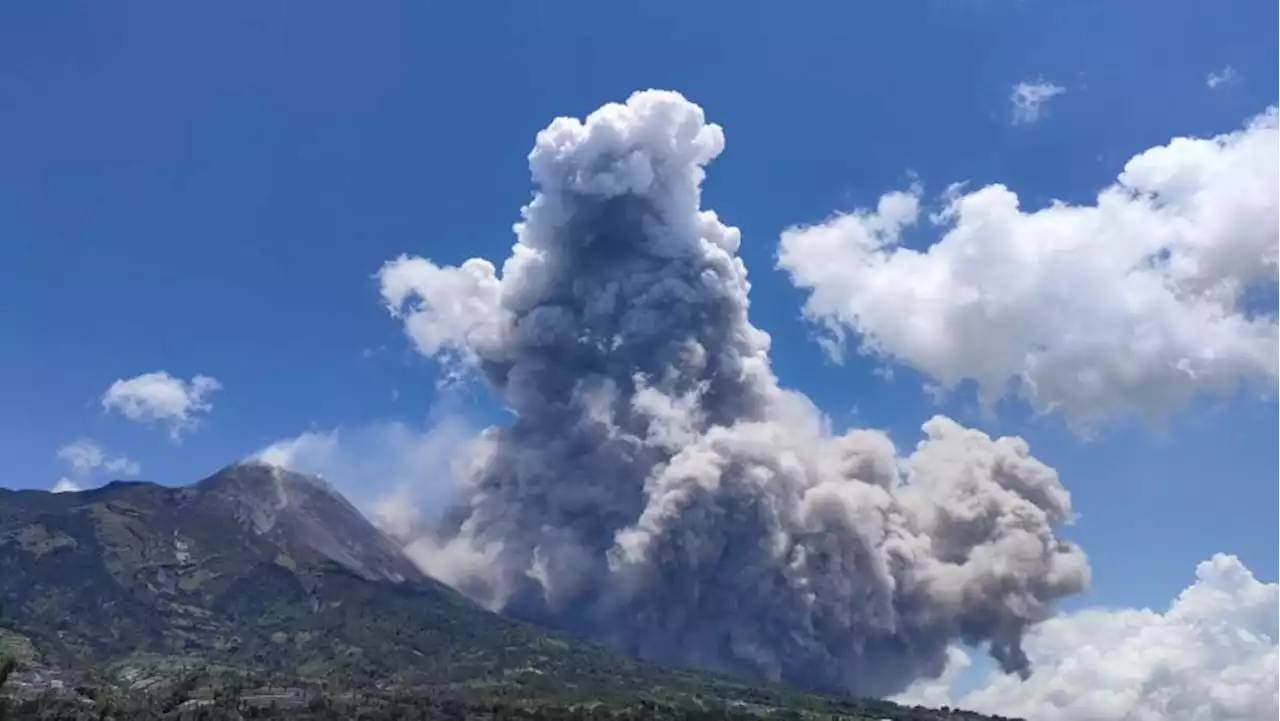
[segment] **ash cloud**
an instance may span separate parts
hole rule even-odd
[[[992,438],[939,415],[923,425],[924,439],[906,455],[878,430],[831,431],[829,422],[806,397],[780,386],[770,367],[769,336],[749,323],[747,269],[737,256],[740,234],[699,203],[704,167],[724,149],[723,131],[680,94],[646,90],[578,119],[558,118],[539,134],[528,160],[537,191],[515,227],[517,240],[501,271],[482,258],[445,268],[423,258],[401,257],[379,271],[384,301],[422,353],[481,374],[515,418],[480,435],[460,473],[461,501],[434,530],[408,547],[422,567],[492,608],[598,639],[643,657],[867,694],[886,695],[943,671],[953,641],[985,646],[1007,671],[1025,675],[1030,668],[1020,643],[1026,630],[1050,616],[1052,601],[1083,589],[1090,573],[1083,553],[1056,533],[1073,516],[1068,492],[1020,438]]]

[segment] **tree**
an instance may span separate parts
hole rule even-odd
[[[16,661],[12,658],[7,657],[0,661],[0,694],[3,693],[4,686],[10,676],[16,667]],[[8,702],[0,695],[0,721],[8,718]]]

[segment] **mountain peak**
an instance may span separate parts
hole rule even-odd
[[[327,481],[319,476],[299,473],[258,459],[247,459],[231,464],[194,485],[202,491],[209,492],[247,495],[265,501],[269,500],[281,507],[319,495],[325,496],[346,506],[351,506],[346,498]]]
[[[296,558],[334,561],[367,578],[397,581],[423,581],[426,577],[402,552],[399,545],[376,528],[365,516],[328,482],[317,476],[302,474],[257,460],[236,462],[194,485],[204,501],[232,514],[250,530],[275,542]]]

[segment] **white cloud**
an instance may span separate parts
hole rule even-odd
[[[57,451],[56,457],[68,465],[69,475],[61,477],[50,490],[56,493],[78,491],[82,490],[103,470],[118,477],[134,477],[142,470],[139,464],[123,455],[108,456],[100,444],[86,438],[80,438],[64,446]]]
[[[455,488],[454,466],[475,435],[474,429],[464,421],[450,416],[436,417],[423,431],[398,422],[304,433],[296,437],[279,441],[254,454],[254,458],[298,472],[321,476],[341,491],[387,533],[401,537],[409,535],[417,524],[433,517],[453,496]]]
[[[129,477],[136,476],[141,470],[140,464],[123,456],[106,459],[103,466],[107,471]]]
[[[197,374],[189,382],[172,376],[163,370],[140,375],[133,378],[116,380],[102,396],[101,402],[105,410],[117,410],[130,420],[141,422],[161,422],[168,425],[171,437],[177,440],[183,431],[194,429],[198,423],[197,415],[212,410],[212,405],[208,400],[209,395],[222,387],[215,378]]]
[[[82,472],[87,471],[102,465],[104,457],[101,447],[87,439],[79,439],[59,449],[56,457],[66,462],[73,470]]]
[[[1232,66],[1228,65],[1221,70],[1216,72],[1210,72],[1206,79],[1206,85],[1211,89],[1215,89],[1223,85],[1234,83],[1238,78],[1238,74]]]
[[[1031,630],[1025,645],[1035,670],[1027,681],[993,672],[969,692],[953,696],[949,688],[969,660],[963,652],[953,650],[952,665],[941,680],[920,682],[898,699],[909,703],[944,704],[978,711],[1048,721],[1271,721],[1280,715],[1277,632],[1279,611],[1277,583],[1260,583],[1236,557],[1219,554],[1198,566],[1196,582],[1180,594],[1163,613],[1147,609],[1089,609],[1051,619]]]
[[[924,251],[902,246],[902,232],[922,214],[918,191],[883,195],[876,210],[841,215],[815,226],[787,229],[780,242],[779,262],[797,286],[811,292],[804,311],[841,341],[850,329],[860,335],[861,351],[914,366],[949,390],[965,379],[975,381],[984,402],[991,403],[1013,388],[1039,412],[1060,411],[1081,428],[1130,411],[1160,419],[1202,391],[1232,392],[1243,381],[1255,381],[1268,390],[1276,383],[1278,334],[1274,305],[1263,315],[1250,293],[1275,287],[1280,219],[1280,139],[1274,107],[1237,132],[1208,139],[1179,138],[1131,158],[1115,183],[1100,192],[1094,205],[1055,204],[1032,212],[1020,208],[1018,195],[999,184],[967,192],[959,185],[947,189],[945,209],[930,220],[942,229],[940,238]]]
[[[59,449],[57,453],[57,458],[67,463],[75,474],[85,474],[99,468],[128,477],[136,476],[141,470],[140,464],[122,455],[112,457],[108,457],[100,445],[89,439],[81,438]]]
[[[1012,121],[1014,125],[1035,123],[1044,116],[1048,102],[1053,98],[1066,92],[1065,88],[1043,80],[1027,82],[1023,81],[1013,86],[1010,96],[1010,101],[1012,105]]]
[[[452,355],[455,359],[470,360],[476,348],[491,344],[499,331],[501,281],[497,278],[495,266],[482,259],[471,259],[457,267],[440,267],[429,260],[401,255],[397,260],[387,262],[378,273],[384,303],[394,316],[403,319],[405,330],[419,352],[426,356]]]
[[[52,493],[78,492],[84,489],[79,484],[70,478],[62,477],[55,484],[51,489]]]

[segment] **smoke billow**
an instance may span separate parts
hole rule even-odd
[[[888,694],[941,671],[956,640],[985,646],[1008,672],[1028,671],[1020,643],[1026,628],[1050,616],[1052,601],[1084,588],[1089,570],[1083,552],[1054,533],[1073,513],[1055,471],[1033,457],[1021,438],[993,438],[938,416],[923,425],[925,438],[910,455],[900,456],[885,434],[867,429],[836,435],[808,398],[779,386],[769,360],[770,337],[749,323],[747,270],[737,255],[739,232],[699,205],[704,168],[725,146],[721,130],[678,93],[647,91],[595,111],[584,121],[559,117],[540,133],[528,159],[537,191],[515,227],[517,241],[501,272],[481,258],[450,268],[409,256],[390,262],[380,272],[384,298],[422,353],[480,372],[514,415],[511,424],[482,433],[462,472],[462,500],[429,536],[409,548],[424,568],[492,608],[595,638],[644,657],[868,694]]]

